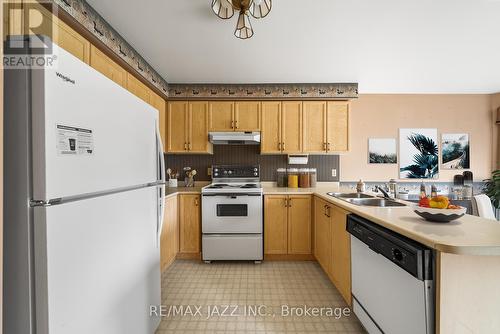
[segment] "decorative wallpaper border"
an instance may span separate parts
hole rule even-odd
[[[358,83],[323,83],[299,84],[294,84],[169,84],[168,89],[168,93],[169,99],[286,99],[349,99],[358,98]]]
[[[168,84],[144,59],[134,48],[127,43],[125,39],[104,20],[97,11],[92,8],[85,0],[51,0],[71,16],[108,47],[118,56],[128,64],[140,75],[152,85],[157,88],[167,96],[168,94]]]

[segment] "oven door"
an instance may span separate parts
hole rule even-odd
[[[239,193],[235,194],[230,193],[224,194],[202,194],[202,233],[215,233],[219,234],[228,233],[262,233],[262,213],[263,211],[262,194],[243,194]]]

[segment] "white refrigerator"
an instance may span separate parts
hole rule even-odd
[[[4,298],[4,333],[43,334],[89,334],[155,333],[160,318],[149,316],[150,305],[160,305],[161,294],[160,286],[159,239],[163,220],[164,176],[163,149],[159,135],[157,110],[62,49],[54,45],[57,61],[54,68],[5,70],[5,135]]]

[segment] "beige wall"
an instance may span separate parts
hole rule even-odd
[[[498,125],[494,125],[493,134],[493,145],[492,149],[493,153],[493,169],[500,169],[500,124]],[[500,108],[500,93],[496,93],[491,96],[491,107],[493,122],[495,122],[497,118],[497,109]]]
[[[490,177],[492,162],[493,125],[491,110],[491,95],[482,94],[466,95],[404,95],[360,95],[359,99],[352,101],[350,117],[350,152],[341,156],[341,181],[354,181],[360,179],[367,181],[386,181],[390,179],[399,177],[398,164],[368,164],[368,138],[399,138],[399,128],[438,128],[438,143],[442,133],[469,133],[471,150],[471,168],[475,179],[480,180]],[[457,174],[456,170],[441,170],[439,174],[439,181],[448,182],[453,180],[453,175]]]

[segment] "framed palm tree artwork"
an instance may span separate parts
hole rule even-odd
[[[437,129],[410,129],[400,129],[399,138],[400,143],[399,147],[400,151],[399,157],[400,161],[400,178],[405,179],[432,179],[438,177],[439,169],[439,163],[437,135]]]

